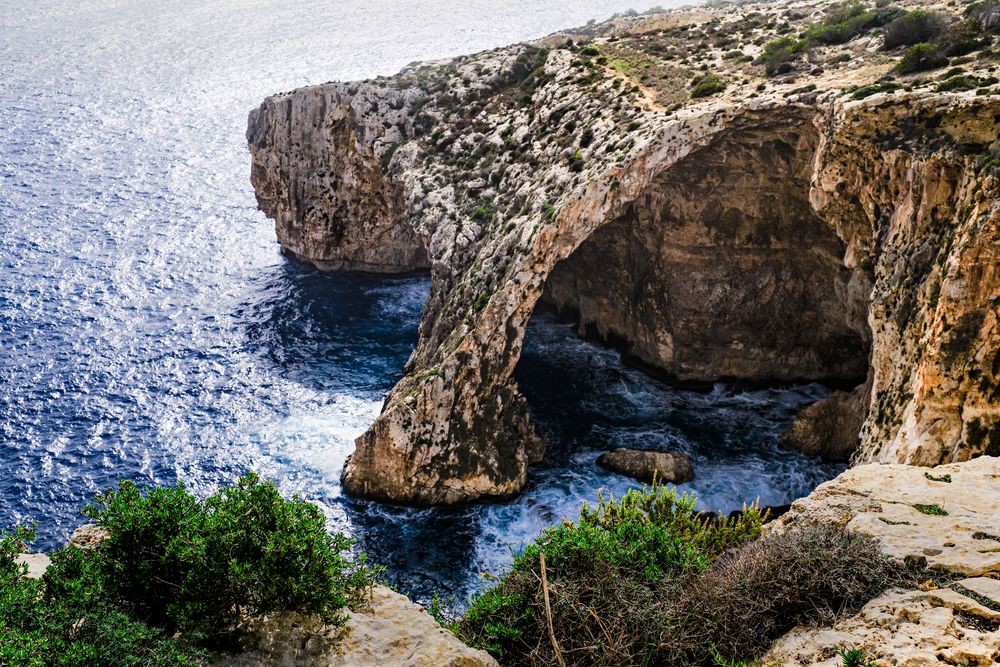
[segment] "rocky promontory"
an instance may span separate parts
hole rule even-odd
[[[963,56],[947,59],[942,41],[935,60],[910,73],[907,52],[886,47],[883,26],[915,7],[936,11],[952,27],[967,19],[964,4],[909,3],[860,9],[848,20],[869,22],[841,41],[815,29],[839,10],[827,0],[689,9],[631,17],[454,60],[414,64],[393,77],[309,87],[269,98],[250,115],[248,135],[259,207],[275,220],[278,238],[287,254],[325,270],[430,271],[433,286],[421,319],[419,342],[376,422],[359,438],[342,476],[348,493],[417,505],[514,496],[545,452],[513,375],[527,324],[540,301],[576,316],[580,331],[620,346],[631,359],[677,381],[829,381],[851,388],[798,422],[794,440],[822,445],[860,462],[936,465],[1000,452],[1000,256],[1000,211],[995,153],[1000,126],[997,56],[988,39],[971,40]]]

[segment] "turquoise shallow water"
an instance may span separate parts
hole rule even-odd
[[[614,354],[579,342],[564,325],[544,319],[534,323],[520,374],[552,446],[548,463],[534,471],[526,495],[511,504],[446,510],[406,510],[347,500],[340,493],[339,474],[354,438],[371,422],[411,351],[428,279],[321,275],[282,259],[270,224],[255,208],[243,135],[248,110],[269,94],[308,84],[392,73],[409,61],[455,55],[533,37],[646,3],[582,0],[567,3],[515,0],[509,2],[252,0],[17,0],[0,4],[0,524],[38,520],[42,548],[59,547],[80,519],[77,512],[93,493],[125,476],[150,485],[183,481],[202,496],[251,469],[322,506],[332,527],[356,534],[375,559],[388,563],[401,588],[424,600],[437,589],[464,596],[477,587],[479,571],[500,569],[518,545],[604,487],[622,491],[629,482],[599,471],[591,464],[600,448],[622,442],[682,448],[696,456],[705,505],[725,509],[757,496],[781,503],[804,492],[832,471],[775,449],[772,438],[797,407],[823,393],[817,386],[770,392],[696,394],[672,390],[621,366]]]

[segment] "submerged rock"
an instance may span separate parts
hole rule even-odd
[[[597,464],[606,469],[651,484],[654,480],[661,482],[679,484],[693,480],[695,476],[693,467],[688,456],[681,453],[619,448],[603,454],[597,460]]]

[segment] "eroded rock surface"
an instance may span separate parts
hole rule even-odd
[[[344,627],[327,626],[317,618],[289,612],[277,614],[252,622],[246,629],[256,640],[256,647],[240,655],[226,657],[219,664],[246,666],[267,664],[309,667],[498,667],[497,662],[486,653],[470,648],[444,629],[421,607],[409,601],[406,597],[377,585],[367,606],[347,612],[348,620]]]
[[[964,575],[940,590],[890,590],[868,603],[859,613],[822,628],[796,628],[774,643],[762,660],[762,664],[840,666],[839,648],[861,648],[879,665],[973,665],[986,667],[1000,661],[1000,536],[995,528],[1000,525],[1000,457],[981,457],[971,461],[928,468],[903,465],[861,465],[851,469],[793,504],[788,514],[764,528],[770,532],[808,523],[831,523],[878,538],[884,552],[901,561],[914,559],[945,571]]]
[[[619,448],[603,454],[597,459],[597,464],[604,468],[636,479],[646,483],[658,482],[680,484],[693,480],[696,476],[689,457],[681,453]]]
[[[513,376],[528,321],[541,298],[579,315],[581,330],[606,340],[657,372],[685,380],[835,380],[860,384],[855,401],[841,401],[839,449],[857,446],[858,460],[932,465],[1000,451],[999,214],[996,172],[985,160],[1000,131],[1000,95],[938,92],[934,83],[913,81],[912,88],[854,99],[853,87],[876,83],[896,62],[865,39],[846,46],[852,61],[809,69],[809,87],[793,76],[765,79],[761,65],[727,57],[722,45],[735,34],[751,59],[774,33],[754,12],[804,27],[830,5],[817,1],[681,11],[629,19],[450,61],[414,65],[388,79],[316,86],[269,98],[251,114],[248,133],[259,204],[274,220],[286,251],[325,269],[400,271],[430,267],[432,286],[416,348],[378,417],[344,467],[343,484],[347,492],[409,504],[452,503],[516,495],[544,449]],[[700,61],[728,82],[727,91],[705,100],[691,99],[686,89]],[[815,442],[829,420],[801,421],[797,440]],[[635,68],[657,62],[655,84]],[[810,58],[832,58],[835,50],[817,46]]]

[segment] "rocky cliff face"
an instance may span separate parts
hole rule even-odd
[[[351,493],[410,503],[450,503],[517,494],[544,449],[512,375],[528,320],[541,300],[578,314],[581,331],[621,345],[627,354],[660,373],[683,380],[834,380],[860,384],[850,399],[831,404],[846,433],[861,460],[929,464],[963,459],[1000,448],[998,223],[997,180],[985,159],[1000,133],[1000,96],[936,92],[934,83],[914,82],[906,90],[863,96],[850,90],[882,77],[896,61],[861,43],[848,45],[859,62],[801,65],[788,76],[765,80],[753,57],[774,31],[767,17],[801,21],[823,13],[823,2],[670,13],[627,20],[451,61],[414,66],[389,79],[313,87],[270,98],[250,115],[248,135],[259,204],[273,218],[285,251],[322,269],[401,271],[430,268],[433,285],[407,371],[345,467],[344,486]],[[705,99],[688,99],[687,80],[705,75],[698,62],[717,69],[728,90]],[[746,58],[729,58],[733,35],[743,35]],[[823,426],[799,424],[802,438]]]

